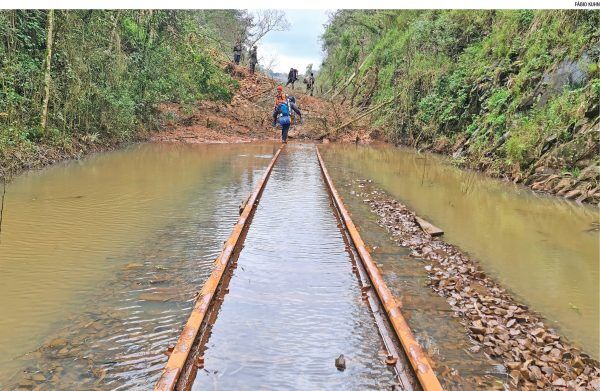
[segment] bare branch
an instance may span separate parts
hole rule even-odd
[[[264,59],[263,63],[265,64],[264,69],[268,72],[274,72],[274,68],[278,66],[279,64],[277,56],[273,55],[272,57],[270,56]]]
[[[251,27],[249,30],[249,46],[252,47],[268,33],[272,31],[284,31],[290,29],[290,24],[285,15],[285,11],[281,10],[261,10],[256,12],[253,16]]]

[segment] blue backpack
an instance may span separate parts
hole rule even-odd
[[[279,104],[279,109],[280,113],[279,120],[279,124],[282,126],[291,124],[290,111],[289,106],[287,102]]]
[[[279,124],[282,126],[286,125],[290,125],[291,123],[291,119],[289,115],[285,116],[280,116],[279,119]]]
[[[289,116],[290,114],[289,104],[286,102],[279,104],[280,114],[283,116]]]

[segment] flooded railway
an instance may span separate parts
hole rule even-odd
[[[276,155],[264,178],[267,183],[259,204],[257,200],[262,188],[256,189],[216,264],[215,271],[199,294],[198,301],[157,385],[156,390],[222,388],[311,389],[315,388],[380,389],[440,389],[439,384],[427,360],[405,323],[397,330],[407,355],[388,333],[390,326],[382,330],[389,344],[396,343],[397,347],[385,346],[366,299],[367,292],[384,290],[390,310],[385,309],[392,321],[403,322],[398,306],[382,281],[366,279],[361,286],[349,243],[335,214],[313,145],[292,145],[282,149],[281,156]],[[233,246],[239,247],[240,224],[245,224],[243,249],[229,259]],[[366,251],[362,244],[356,249],[361,259]],[[250,225],[250,210],[256,205],[256,210]],[[211,281],[213,277],[221,282],[218,287]],[[386,322],[387,318],[384,312],[380,322]]]
[[[419,215],[445,230],[444,238],[479,259],[484,269],[523,302],[542,315],[563,334],[595,358],[600,358],[600,236],[596,228],[600,217],[597,208],[533,192],[520,186],[487,177],[477,172],[461,170],[453,166],[448,159],[430,154],[419,154],[404,148],[397,148],[387,145],[360,146],[346,145],[330,145],[321,147],[323,156],[345,199],[349,202],[358,224],[365,228],[365,233],[378,232],[369,221],[373,218],[372,213],[364,208],[363,199],[355,196],[360,190],[353,181],[358,178],[372,180],[374,184],[405,204]],[[384,272],[401,267],[402,262],[386,262]]]
[[[204,145],[145,144],[25,174],[9,184],[0,251],[2,313],[11,315],[0,319],[0,389],[148,389],[158,385],[168,360],[177,354],[180,332],[211,274],[239,216],[240,203],[260,184],[280,146],[272,144]],[[255,207],[240,230],[240,246],[231,251],[231,264],[218,286],[205,320],[187,348],[178,388],[323,389],[419,389],[421,384],[405,348],[362,263],[360,254],[322,173],[314,144],[291,144],[282,149]],[[358,194],[356,178],[370,178],[428,219],[446,229],[448,239],[475,253],[502,282],[558,324],[559,328],[587,347],[593,340],[598,297],[584,297],[598,287],[598,274],[591,264],[598,239],[585,230],[594,219],[592,211],[565,203],[552,215],[551,200],[531,198],[530,193],[457,170],[438,160],[391,148],[370,147],[322,146],[323,159],[387,286],[397,300],[417,342],[444,388],[502,388],[508,377],[503,366],[479,353],[469,352],[469,340],[444,299],[428,288],[423,265],[389,238]],[[532,223],[547,219],[568,238],[555,242],[547,251],[538,247],[555,238],[543,227],[523,239],[509,234],[504,224],[477,231],[485,214],[493,218],[495,208],[517,211],[506,215],[521,233],[533,230]],[[553,292],[544,282],[558,281],[563,297],[550,303],[561,308],[556,317],[514,272],[538,267],[544,265],[529,281]],[[571,287],[553,277],[569,258],[578,266],[567,275],[584,283]],[[479,199],[470,219],[478,224],[460,226],[458,216],[475,203]],[[503,265],[502,257],[514,256],[517,249],[524,250],[518,261]],[[498,250],[491,237],[514,243]],[[341,354],[345,360],[344,371],[335,367]],[[581,327],[570,326],[575,314],[580,317]],[[521,217],[517,204],[526,205],[528,212]],[[460,234],[462,228],[475,238],[472,242]],[[569,300],[577,310],[562,308]],[[583,245],[574,252],[575,242]]]

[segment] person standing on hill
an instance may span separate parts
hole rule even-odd
[[[251,50],[250,53],[250,70],[252,74],[255,72],[255,68],[257,63],[257,47],[258,46],[254,45]]]
[[[286,84],[286,88],[290,83],[292,85],[292,89],[294,89],[295,80],[296,82],[298,79],[298,70],[293,68],[290,68],[290,70],[288,74],[288,79]]]
[[[237,65],[239,65],[241,59],[242,51],[242,45],[240,40],[238,39],[236,42],[235,46],[233,47],[234,63]]]
[[[307,94],[310,90],[310,96],[313,96],[313,93],[315,81],[314,74],[311,72],[309,77],[307,79],[306,77]]]

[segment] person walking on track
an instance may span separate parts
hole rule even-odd
[[[288,98],[283,91],[283,87],[278,85],[275,107],[273,113],[273,121],[272,126],[276,127],[278,123],[282,129],[282,143],[286,144],[289,130],[291,123],[291,115],[292,109],[299,117],[302,122],[302,117],[300,109],[295,105],[295,99]]]

